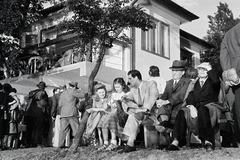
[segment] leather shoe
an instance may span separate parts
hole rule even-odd
[[[165,127],[166,128],[172,128],[172,126],[169,121],[163,121],[159,124]]]
[[[160,145],[156,148],[160,150],[164,150],[169,146],[165,145]]]
[[[205,143],[205,148],[207,152],[213,151],[214,149],[212,145],[213,144],[208,143],[206,145]]]
[[[123,153],[127,153],[131,152],[136,151],[136,147],[134,145],[133,147],[128,145],[126,145],[123,150],[122,150],[117,153],[121,153],[119,154]]]
[[[166,150],[171,151],[179,151],[179,148],[176,146],[172,144],[170,144],[166,149]]]
[[[215,149],[222,149],[221,143],[220,140],[215,140]]]

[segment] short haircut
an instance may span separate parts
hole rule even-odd
[[[138,77],[139,80],[142,80],[142,76],[140,72],[137,70],[130,70],[128,73],[129,76],[130,74],[133,78]]]
[[[149,73],[150,76],[155,77],[159,77],[160,76],[160,72],[158,67],[156,66],[150,66]]]

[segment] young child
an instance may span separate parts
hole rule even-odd
[[[121,100],[122,96],[126,94],[127,90],[128,92],[129,90],[123,78],[116,78],[113,82],[113,91],[110,97],[109,98],[108,105],[111,107],[110,110],[107,114],[102,117],[98,127],[102,128],[104,143],[104,145],[97,150],[105,150],[103,149],[110,151],[114,150],[118,147],[117,143],[117,139],[118,130],[122,127],[123,127],[126,122],[127,116],[127,115],[123,110],[121,106]],[[108,144],[109,140],[108,133],[110,129],[111,138],[111,142],[109,146]]]

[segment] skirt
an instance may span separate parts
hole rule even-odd
[[[115,115],[110,114],[106,114],[102,116],[99,123],[97,127],[100,128],[108,129],[113,132],[116,132],[117,130],[117,125],[118,121]]]

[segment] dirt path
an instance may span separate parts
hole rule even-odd
[[[35,148],[21,149],[6,151],[0,151],[0,160],[78,160],[76,159],[83,160],[240,160],[240,148],[224,148],[221,150],[217,150],[210,152],[206,152],[205,149],[198,149],[182,150],[173,152],[169,152],[155,149],[139,149],[134,152],[123,154],[118,154],[117,151],[103,152],[97,152],[96,149],[89,147],[81,147],[77,153],[73,154],[69,153],[67,149],[47,148]]]

